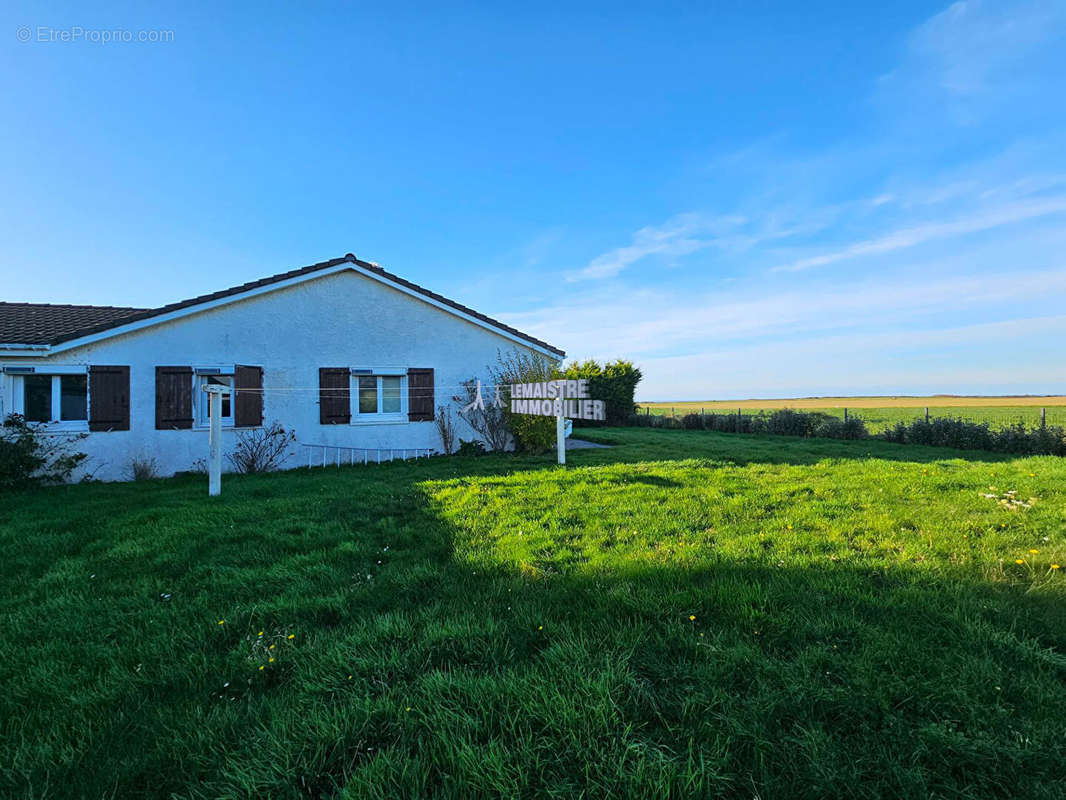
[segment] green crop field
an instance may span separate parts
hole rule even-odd
[[[594,436],[616,447],[572,452],[565,470],[546,457],[498,455],[225,478],[222,497],[208,499],[203,477],[61,487],[5,496],[0,504],[0,764],[0,796],[7,798],[401,798],[405,797],[1060,798],[1066,796],[1066,610],[1066,554],[1066,459],[1015,458],[886,444],[636,429],[598,429]]]
[[[784,408],[815,411],[841,417],[847,407],[849,417],[862,418],[871,433],[878,433],[899,422],[908,422],[924,416],[927,406],[931,417],[954,417],[976,422],[988,422],[994,429],[1021,422],[1033,427],[1040,424],[1042,407],[1047,425],[1066,426],[1066,397],[971,397],[931,396],[927,397],[869,397],[807,398],[772,400],[647,402],[639,404],[641,413],[665,414],[679,416],[690,413],[734,413],[752,414]]]

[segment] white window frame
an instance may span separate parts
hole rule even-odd
[[[235,365],[200,365],[193,367],[192,381],[193,419],[193,428],[205,430],[209,428],[210,424],[208,410],[208,397],[202,386],[207,378],[228,378],[230,383],[231,391],[229,398],[230,404],[230,414],[221,416],[221,428],[233,428],[235,417],[235,395],[233,391],[235,384]]]
[[[409,422],[407,367],[383,366],[385,367],[351,367],[350,372],[350,385],[349,389],[351,420],[352,425],[396,424]],[[359,384],[360,378],[373,377],[377,379],[377,412],[359,413]],[[381,411],[383,403],[382,378],[393,377],[400,379],[400,411],[387,413]]]
[[[85,365],[25,365],[33,368],[35,372],[25,373],[5,373],[4,377],[10,387],[10,412],[5,411],[4,416],[8,413],[15,413],[25,416],[25,389],[24,378],[30,376],[48,376],[52,378],[51,399],[52,419],[47,422],[33,422],[29,424],[44,425],[48,431],[88,431],[91,411],[91,404],[88,369]],[[63,420],[59,418],[62,406],[61,379],[65,375],[86,375],[86,420]],[[7,367],[22,367],[23,365],[8,364]]]

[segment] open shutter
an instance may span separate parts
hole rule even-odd
[[[130,366],[98,366],[94,365],[89,367],[89,431],[107,431],[130,430]]]
[[[430,368],[409,368],[407,373],[408,377],[408,393],[409,421],[432,421],[434,417],[435,404],[434,381],[434,370]]]
[[[192,409],[193,369],[188,366],[156,366],[156,429],[191,429],[193,424]]]
[[[320,424],[348,424],[351,419],[350,390],[350,369],[346,368],[319,368],[320,397]]]
[[[263,424],[263,368],[255,366],[236,365],[235,370],[234,383],[235,392],[234,423],[236,427],[257,427]]]

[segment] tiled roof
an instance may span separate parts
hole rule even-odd
[[[545,342],[389,272],[374,263],[362,261],[349,252],[344,257],[321,262],[222,290],[153,309],[11,303],[0,302],[0,344],[56,344],[76,338],[105,331],[111,328],[180,310],[348,263],[378,275],[383,278],[562,357],[565,352]]]
[[[112,327],[133,316],[145,313],[145,309],[103,306],[61,305],[0,302],[0,344],[48,344],[78,335],[80,331],[90,328]]]

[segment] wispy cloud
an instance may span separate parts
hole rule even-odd
[[[916,246],[933,240],[956,237],[1054,214],[1066,212],[1066,197],[1056,197],[1011,205],[978,214],[972,214],[960,219],[904,228],[879,237],[863,240],[837,250],[806,258],[772,268],[776,272],[793,272],[805,270],[863,256],[878,255]]]
[[[665,256],[683,256],[711,246],[719,235],[744,222],[743,217],[715,217],[692,213],[677,215],[660,226],[648,226],[637,231],[628,245],[611,250],[594,258],[582,269],[568,275],[568,280],[573,281],[614,277],[631,265],[652,255]]]

